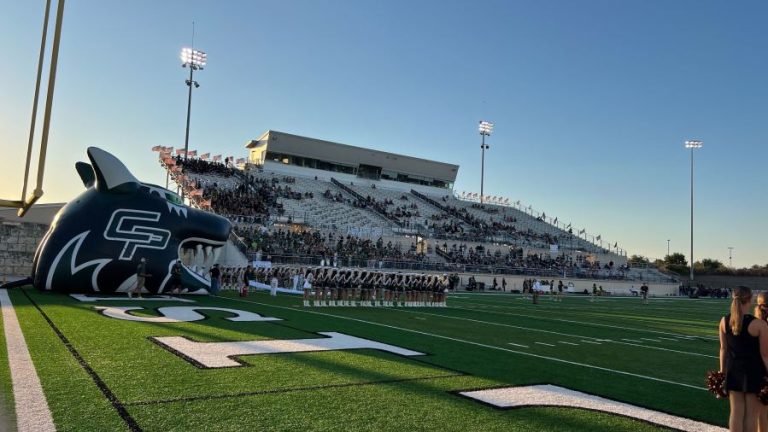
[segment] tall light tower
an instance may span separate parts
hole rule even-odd
[[[684,144],[686,148],[691,150],[690,154],[691,156],[691,191],[690,214],[690,233],[691,237],[690,242],[690,285],[693,286],[694,276],[694,259],[693,255],[694,241],[694,167],[694,151],[702,147],[703,146],[703,142],[699,140],[686,140]]]
[[[483,203],[484,201],[484,151],[490,147],[485,144],[485,137],[491,135],[493,128],[493,123],[486,121],[479,121],[479,132],[482,138],[481,147],[482,158],[481,161],[481,183],[480,202]]]
[[[185,163],[187,159],[189,137],[191,110],[192,92],[193,86],[199,88],[199,83],[193,79],[193,75],[194,71],[203,69],[207,61],[207,55],[205,52],[191,48],[182,48],[180,56],[182,63],[182,67],[189,67],[189,77],[185,82],[189,88],[188,95],[188,101],[186,123],[184,154]],[[183,187],[182,189],[182,198],[183,196]]]
[[[671,255],[670,254],[670,239],[667,239],[667,256]]]
[[[729,251],[729,268],[733,268],[732,263],[732,252],[734,248],[735,247],[728,247]]]

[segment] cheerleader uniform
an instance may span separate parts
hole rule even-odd
[[[743,316],[741,331],[738,336],[733,334],[730,324],[730,314],[725,316],[725,333],[727,344],[727,349],[725,361],[725,390],[758,394],[764,382],[766,371],[760,352],[759,339],[749,334],[748,329],[750,323],[756,318],[752,315],[747,314]]]

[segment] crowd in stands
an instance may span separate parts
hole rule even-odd
[[[217,175],[223,177],[230,177],[236,174],[238,170],[230,165],[227,157],[223,163],[191,158],[185,160],[180,155],[176,157],[176,165],[181,167],[186,171],[202,174],[211,175]]]
[[[417,249],[414,243],[404,248],[400,243],[386,242],[381,238],[375,241],[349,235],[345,236],[336,234],[332,232],[325,234],[315,231],[307,231],[296,232],[280,229],[271,232],[261,227],[253,227],[239,226],[235,228],[237,235],[243,239],[250,251],[256,252],[261,258],[278,256],[319,257],[325,262],[336,263],[343,263],[348,260],[424,261],[426,256],[422,253],[417,253]]]

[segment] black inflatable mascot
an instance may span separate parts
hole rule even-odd
[[[172,265],[189,251],[204,251],[209,259],[213,248],[224,247],[231,230],[231,223],[223,217],[186,206],[177,194],[158,186],[139,182],[114,155],[93,146],[86,151],[92,164],[77,162],[76,168],[87,190],[63,207],[55,217],[51,226],[35,252],[31,282],[39,290],[73,293],[102,293],[125,292],[135,287],[137,266],[141,258],[147,258],[146,272],[152,276],[146,279],[145,290],[157,294],[169,291]],[[211,284],[182,264],[182,286],[187,293],[206,293]]]

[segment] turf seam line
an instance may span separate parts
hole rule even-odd
[[[263,303],[246,300],[231,298],[222,296],[218,296],[232,301],[248,303],[274,308],[287,310],[297,312],[301,312],[365,323],[366,324],[390,328],[412,333],[420,334],[437,338],[449,340],[496,350],[532,357],[593,369],[605,371],[647,380],[670,384],[694,389],[707,391],[707,388],[645,375],[588,364],[576,362],[555,357],[552,357],[514,350],[502,347],[435,334],[386,324],[349,317],[318,312]]]
[[[11,380],[17,428],[20,432],[33,431],[56,431],[50,408],[43,389],[12,302],[6,289],[0,289],[0,308],[2,312],[3,327],[7,351],[8,367]],[[5,418],[0,425],[5,425]]]
[[[203,400],[224,399],[273,394],[291,393],[296,392],[320,390],[336,388],[346,388],[350,387],[397,383],[460,377],[467,375],[461,374],[438,375],[421,377],[374,381],[356,383],[334,384],[290,388],[282,389],[260,390],[230,394],[184,397],[146,401],[125,402],[125,405],[131,406],[161,404],[183,402],[191,402]]]
[[[102,393],[116,410],[118,414],[132,432],[140,432],[143,430],[128,412],[125,407],[96,372],[85,360],[61,331],[41,308],[29,295],[23,288],[21,291],[39,312],[75,359],[91,378]]]

